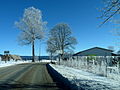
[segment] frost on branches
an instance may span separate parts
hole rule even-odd
[[[23,16],[20,20],[19,22],[15,22],[15,24],[18,28],[19,29],[21,30],[21,33],[18,38],[19,38],[19,40],[20,44],[25,45],[30,44],[32,45],[32,49],[33,61],[34,63],[35,55],[34,50],[34,46],[35,40],[39,39],[39,40],[43,38],[44,37],[44,33],[46,24],[46,22],[43,22],[42,19],[42,14],[40,10],[33,7],[30,7],[26,9],[25,8]]]

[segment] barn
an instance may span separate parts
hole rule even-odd
[[[79,52],[74,54],[73,56],[111,56],[116,55],[112,53],[114,52],[111,50],[99,47],[94,47],[83,51],[81,51]]]
[[[106,56],[110,58],[111,56],[118,56],[116,54],[113,53],[113,51],[109,49],[101,48],[101,47],[93,47],[94,48],[87,49],[74,54],[73,56]],[[107,59],[107,62],[109,65],[112,65],[114,61],[115,62],[117,59],[113,59],[111,58],[111,59]],[[110,56],[110,57],[109,56]],[[105,60],[106,60],[106,59]]]

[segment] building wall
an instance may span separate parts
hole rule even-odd
[[[94,48],[86,51],[84,51],[76,55],[81,56],[87,56],[91,55],[102,56],[112,56],[111,52],[106,50],[103,50],[98,48]]]

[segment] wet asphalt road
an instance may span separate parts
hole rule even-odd
[[[0,69],[0,90],[61,90],[52,79],[47,70],[46,65],[47,64],[35,63],[29,63],[25,64],[20,64],[12,66],[1,68]]]

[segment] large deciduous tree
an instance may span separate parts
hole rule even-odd
[[[61,51],[62,59],[64,58],[64,55],[66,51],[71,50],[75,47],[72,46],[74,45],[78,42],[76,40],[72,35],[70,27],[66,24],[62,23],[61,23],[59,24],[58,24],[51,29],[50,32],[50,36],[47,42],[48,51],[51,52]]]
[[[36,61],[35,60],[35,50],[34,48],[35,40],[40,39],[42,39],[44,36],[44,32],[46,24],[46,22],[43,22],[42,19],[42,14],[40,10],[33,7],[30,7],[24,10],[24,12],[23,17],[17,22],[15,22],[15,24],[21,31],[21,33],[18,38],[20,42],[20,44],[25,45],[31,44],[32,46],[32,55],[33,57],[32,62]]]

